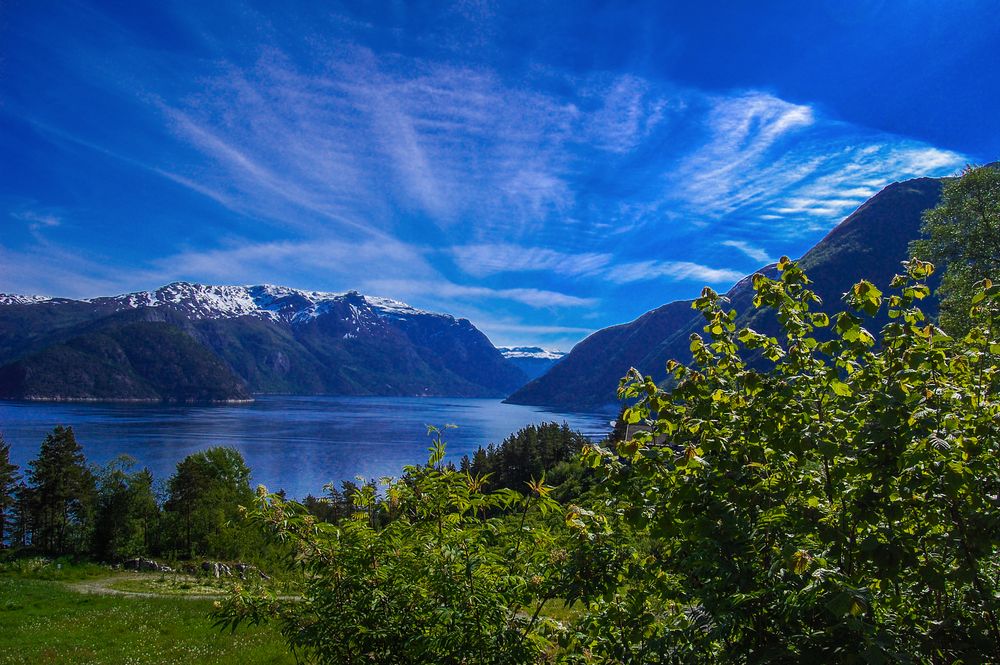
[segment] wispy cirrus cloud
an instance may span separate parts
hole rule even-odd
[[[530,247],[519,245],[497,243],[493,244],[460,245],[451,248],[450,253],[460,268],[467,274],[477,277],[481,277],[510,272],[531,272],[544,271],[569,276],[586,276],[598,274],[612,262],[614,255],[599,252],[567,253],[541,247]]]
[[[597,304],[597,299],[577,296],[544,289],[530,288],[493,288],[481,286],[470,286],[458,284],[445,280],[405,281],[395,280],[374,279],[366,282],[370,288],[383,293],[397,293],[407,297],[422,296],[437,300],[455,300],[477,302],[504,300],[519,303],[535,309],[577,307],[591,307]]]
[[[62,218],[53,212],[27,209],[11,213],[11,217],[27,223],[29,230],[34,231],[38,231],[43,229],[56,227],[62,225]]]
[[[772,233],[778,240],[829,228],[891,181],[927,175],[941,175],[955,172],[964,162],[963,155],[894,136],[872,132],[821,117],[808,106],[790,103],[765,93],[751,92],[735,96],[710,98],[705,120],[708,141],[688,155],[671,177],[680,204],[692,207],[701,218],[721,219],[750,216],[767,221]]]
[[[756,247],[744,241],[736,240],[723,240],[719,245],[730,247],[736,249],[746,256],[763,264],[773,263],[773,260],[768,252],[762,248]]]
[[[686,261],[641,261],[617,265],[608,272],[607,277],[610,281],[619,284],[626,284],[634,282],[655,280],[666,277],[675,280],[692,281],[717,285],[722,284],[731,284],[744,277],[745,273],[736,270],[725,268],[714,268]]]
[[[966,157],[922,142],[845,123],[810,103],[751,88],[712,92],[631,71],[563,68],[531,62],[512,70],[488,54],[499,45],[490,7],[461,6],[442,11],[441,20],[456,21],[484,57],[451,57],[447,29],[428,42],[411,41],[399,26],[372,16],[348,19],[337,9],[321,15],[221,9],[222,22],[185,13],[173,27],[198,48],[146,48],[127,20],[119,23],[93,9],[111,44],[90,45],[73,23],[61,76],[35,78],[88,86],[113,113],[88,125],[23,95],[0,110],[40,136],[55,165],[67,159],[63,185],[34,211],[86,208],[89,219],[117,217],[113,243],[85,227],[21,218],[28,232],[4,251],[20,274],[4,279],[22,288],[74,294],[116,283],[115,291],[154,287],[158,281],[278,282],[330,291],[356,288],[456,313],[473,312],[498,342],[532,343],[531,334],[559,338],[625,320],[663,302],[693,294],[702,282],[722,286],[742,278],[747,259],[760,263],[802,250],[891,180],[954,173]],[[111,257],[104,266],[65,260],[45,275],[30,263],[56,262],[73,251]]]

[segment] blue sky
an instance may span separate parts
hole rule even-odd
[[[57,2],[9,0],[0,5],[0,292],[86,297],[151,288],[176,280],[235,284],[267,282],[317,290],[357,290],[469,318],[499,344],[536,343],[565,350],[593,330],[634,318],[654,306],[696,294],[705,283],[720,289],[782,254],[800,255],[867,197],[895,179],[954,173],[964,165],[1000,158],[1000,23],[990,2],[822,2],[578,3],[511,2],[407,3]]]

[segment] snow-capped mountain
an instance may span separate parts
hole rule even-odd
[[[451,318],[446,314],[437,314],[416,309],[398,300],[363,295],[354,290],[344,293],[328,293],[320,291],[307,291],[269,284],[250,286],[221,286],[175,282],[153,291],[139,291],[106,298],[95,298],[85,301],[118,309],[136,309],[140,307],[162,307],[180,312],[193,319],[228,319],[251,316],[289,323],[305,323],[346,302],[356,315],[361,305],[384,317],[399,317],[423,315]],[[13,296],[23,298],[31,298],[36,296]]]
[[[270,285],[224,286],[175,282],[159,289],[83,300],[0,294],[0,396],[82,398],[242,399],[253,393],[500,396],[519,386],[526,378],[468,320],[420,310],[395,300],[352,292],[328,293]],[[197,355],[196,364],[213,383],[228,386],[222,391],[189,378],[193,370],[188,364]],[[154,367],[156,358],[171,360],[171,367]],[[177,393],[177,382],[192,384]],[[163,376],[170,376],[169,385],[160,385]]]
[[[0,293],[0,305],[12,305],[31,304],[49,301],[53,299],[43,296],[8,294]]]
[[[538,347],[497,347],[503,356],[508,359],[517,358],[529,358],[547,360],[557,360],[566,355],[566,352],[554,350],[549,350]]]
[[[557,362],[565,356],[566,352],[545,349],[538,347],[498,347],[498,349],[506,359],[524,372],[530,379],[534,379],[544,374]]]

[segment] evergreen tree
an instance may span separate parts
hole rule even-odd
[[[24,496],[31,519],[31,544],[42,551],[55,554],[81,551],[87,542],[92,520],[92,512],[95,490],[95,477],[86,465],[84,455],[71,427],[57,426],[43,441],[38,457],[30,462],[28,476],[29,486]]]
[[[16,491],[20,477],[17,472],[19,467],[10,462],[10,446],[4,440],[0,433],[0,548],[4,548],[10,533],[10,524],[16,503]]]
[[[31,491],[22,480],[16,486],[13,492],[13,508],[11,518],[9,541],[12,547],[26,547],[30,539],[30,535],[33,531],[31,507]]]
[[[318,498],[310,494],[303,500],[303,505],[308,512],[322,521],[333,523],[355,512],[351,500],[351,494],[357,491],[357,486],[352,483],[342,482],[343,491],[337,489],[335,484],[331,482],[324,487],[326,494]]]
[[[472,475],[489,475],[489,486],[495,488],[507,488],[525,492],[529,481],[541,478],[543,474],[560,463],[569,460],[590,442],[585,436],[572,430],[566,424],[544,423],[540,425],[529,425],[506,439],[498,446],[491,445],[477,450],[468,465]]]

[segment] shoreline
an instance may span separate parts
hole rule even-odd
[[[100,398],[78,397],[48,396],[29,396],[20,398],[2,398],[2,401],[41,403],[51,402],[58,403],[104,403],[127,404],[156,404],[192,406],[201,405],[227,405],[250,404],[255,402],[255,398],[245,399],[205,400],[177,400],[146,398]]]

